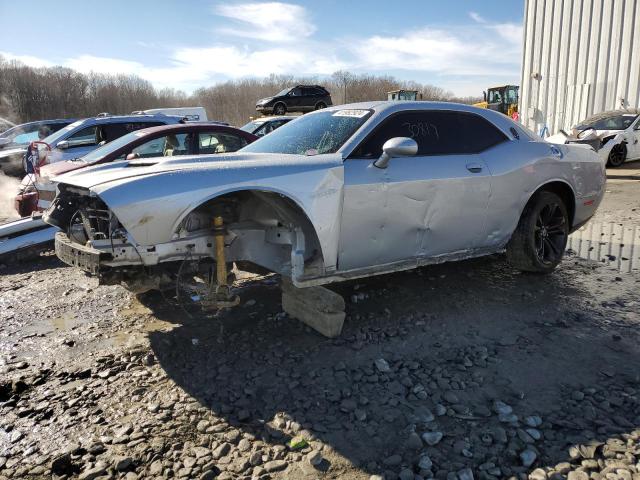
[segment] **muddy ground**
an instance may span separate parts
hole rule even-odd
[[[0,270],[0,478],[19,478],[350,479],[413,479],[432,478],[456,480],[514,478],[640,479],[640,264],[640,180],[611,182],[595,221],[607,226],[622,223],[631,234],[624,245],[606,228],[597,242],[579,247],[596,260],[586,260],[571,252],[552,276],[525,275],[511,269],[500,256],[437,266],[336,285],[347,300],[347,317],[341,338],[329,341],[282,313],[277,276],[247,277],[240,288],[242,307],[215,317],[156,294],[136,298],[120,287],[100,285],[50,256]]]

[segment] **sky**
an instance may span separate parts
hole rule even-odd
[[[104,3],[85,0],[0,0],[0,54],[6,59],[16,59],[33,66],[61,65],[85,72],[137,74],[159,88],[169,87],[190,92],[197,88],[233,79],[281,74],[326,76],[340,69],[356,73],[382,74],[442,87],[460,96],[478,96],[490,85],[518,84],[520,80],[523,0],[405,0],[401,2],[374,0],[306,0],[279,2],[195,0],[110,0]]]

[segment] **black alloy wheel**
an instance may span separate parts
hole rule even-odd
[[[554,265],[558,263],[562,257],[567,241],[567,230],[565,214],[557,203],[549,203],[541,209],[536,220],[534,231],[535,245],[536,253],[539,261],[545,265]]]
[[[278,103],[274,106],[274,110],[273,111],[275,115],[283,115],[285,114],[287,110],[285,105],[282,103]]]
[[[624,144],[620,144],[613,147],[609,155],[608,160],[608,166],[616,168],[621,166],[625,162],[627,154],[626,146]]]

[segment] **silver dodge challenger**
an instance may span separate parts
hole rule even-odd
[[[504,115],[489,110],[451,103],[382,101],[336,106],[302,116],[237,152],[225,155],[173,157],[120,161],[60,176],[57,196],[45,215],[45,221],[60,228],[54,243],[60,260],[98,276],[103,283],[122,283],[137,291],[164,287],[186,272],[215,286],[217,301],[229,300],[228,267],[235,262],[244,269],[269,270],[289,278],[296,287],[307,287],[502,252],[516,269],[548,274],[562,259],[568,235],[591,218],[604,195],[605,175],[604,162],[587,145],[550,145]]]

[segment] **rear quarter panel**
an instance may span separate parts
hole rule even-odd
[[[492,181],[487,220],[487,245],[501,247],[506,245],[517,225],[524,208],[534,192],[547,183],[556,181],[565,183],[573,190],[576,200],[573,226],[582,223],[592,216],[600,202],[604,191],[605,178],[603,165],[596,153],[586,149],[564,145],[555,145],[562,153],[562,158],[553,155],[549,144],[545,142],[518,140],[510,140],[487,151],[482,154],[492,174]]]

